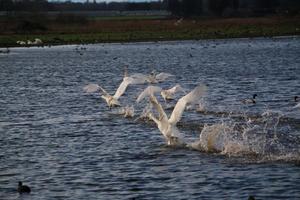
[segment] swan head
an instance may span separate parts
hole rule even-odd
[[[253,99],[255,99],[257,95],[258,94],[254,94],[253,97]]]

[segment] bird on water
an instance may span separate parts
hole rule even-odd
[[[245,104],[256,104],[256,99],[255,99],[257,95],[258,94],[254,94],[253,97],[254,98],[246,99],[242,100],[242,103]]]
[[[20,181],[18,185],[18,191],[20,194],[25,193],[30,193],[31,191],[30,187],[26,186],[28,185],[23,185],[21,181]]]

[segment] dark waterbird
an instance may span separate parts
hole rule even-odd
[[[256,99],[255,99],[257,95],[258,94],[254,94],[252,98],[248,99],[246,99],[242,100],[242,103],[247,104],[255,104],[256,103]]]
[[[30,193],[31,191],[30,187],[27,186],[22,184],[21,180],[18,185],[18,189],[17,189],[20,194],[25,193]]]
[[[298,102],[298,98],[300,97],[296,96],[294,98],[295,103],[296,102]]]
[[[248,197],[248,200],[255,200],[255,197],[251,195]]]

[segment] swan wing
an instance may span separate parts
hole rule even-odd
[[[97,84],[90,84],[86,85],[83,89],[84,91],[90,93],[95,92],[100,89],[100,86]]]
[[[167,120],[168,120],[168,118],[164,110],[161,105],[158,101],[154,95],[151,95],[150,97],[150,101],[152,104],[157,110],[159,114],[159,118],[160,122],[163,118]]]
[[[119,86],[113,97],[116,99],[119,99],[125,92],[129,84],[132,84],[134,81],[134,79],[130,77],[124,77],[123,80]]]
[[[178,84],[176,85],[170,89],[167,90],[168,93],[174,94],[181,91],[184,91],[182,87]]]
[[[138,103],[142,100],[148,96],[154,95],[153,94],[161,91],[162,89],[160,87],[156,86],[148,86],[138,97],[136,101]]]
[[[175,76],[169,73],[165,73],[163,72],[158,74],[155,76],[155,79],[159,82],[163,81],[172,76]]]
[[[87,85],[83,88],[84,91],[90,93],[98,91],[100,89],[103,93],[108,94],[101,86],[97,84],[92,83]]]
[[[109,95],[109,93],[100,86],[97,84],[89,84],[87,85],[83,88],[85,92],[86,92],[90,93],[95,92],[100,89],[102,93],[106,94],[104,95]]]
[[[140,73],[136,73],[129,76],[134,79],[136,79],[142,81],[143,81],[144,84],[147,80],[149,78],[145,75]]]
[[[202,85],[198,86],[189,93],[178,100],[173,111],[169,120],[169,122],[175,125],[181,119],[183,112],[185,109],[186,105],[192,103],[196,103],[200,98],[200,97],[204,95],[206,91],[206,86],[203,85],[201,86]]]
[[[102,92],[103,93],[108,96],[110,96],[110,94],[104,89],[100,86],[99,87],[99,88]]]

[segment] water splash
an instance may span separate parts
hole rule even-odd
[[[218,153],[229,156],[252,156],[261,160],[281,160],[292,161],[290,160],[299,161],[300,159],[300,138],[295,136],[287,135],[286,132],[279,130],[280,119],[284,116],[282,113],[277,111],[267,110],[262,114],[260,118],[252,119],[244,115],[244,121],[239,123],[232,121],[229,117],[219,123],[211,125],[205,125],[201,132],[198,140],[192,143],[188,144],[190,148],[206,152],[211,152]]]

